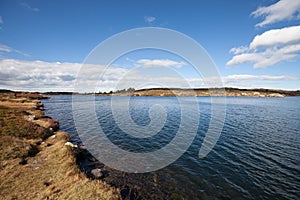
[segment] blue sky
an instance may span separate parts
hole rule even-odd
[[[223,1],[215,0],[181,1],[118,1],[114,0],[110,1],[25,1],[1,0],[0,7],[0,88],[36,91],[72,91],[78,70],[88,54],[101,42],[113,35],[133,28],[148,27],[160,27],[176,30],[192,38],[202,45],[214,61],[226,86],[246,88],[262,88],[299,89],[300,77],[299,63],[300,41],[299,27],[300,21],[300,3],[293,0],[253,0],[249,1],[241,0],[233,0]],[[197,76],[191,66],[178,64],[184,61],[178,56],[153,50],[149,51],[133,52],[118,59],[110,71],[106,73],[105,79],[99,88],[104,91],[114,89],[117,81],[115,77],[121,77],[140,64],[146,61],[157,65],[155,69],[160,70],[164,67],[172,68],[188,78],[193,79],[191,85],[195,87],[202,87],[201,77]],[[145,77],[137,72],[133,78],[136,82],[132,86],[140,88]],[[168,84],[174,86],[181,86],[174,80]],[[166,73],[161,79],[169,78]],[[153,78],[159,78],[153,72]]]

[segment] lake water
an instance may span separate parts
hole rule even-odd
[[[178,160],[167,167],[154,172],[139,174],[121,172],[101,166],[110,172],[104,180],[113,185],[121,188],[132,188],[142,199],[183,199],[300,199],[300,97],[272,98],[228,97],[227,99],[225,123],[220,137],[213,149],[205,158],[199,159],[198,154],[209,125],[210,119],[210,110],[211,106],[209,97],[197,97],[200,116],[197,134],[189,148]],[[174,136],[179,127],[180,121],[180,107],[175,97],[131,97],[129,109],[132,120],[138,125],[143,126],[150,124],[149,109],[154,104],[162,105],[168,115],[164,126],[158,134],[150,138],[136,139],[129,137],[119,128],[115,122],[110,109],[110,97],[95,97],[95,108],[99,123],[110,140],[121,148],[133,152],[150,152],[164,147]],[[80,144],[74,123],[72,109],[72,96],[57,95],[48,100],[43,100],[46,114],[59,121],[61,130],[69,132],[72,137],[72,141]],[[80,100],[83,105],[91,99],[81,95]],[[92,132],[96,125],[90,124],[87,128]],[[89,120],[89,116],[85,116],[83,111],[82,118]],[[133,193],[130,197],[135,198]]]

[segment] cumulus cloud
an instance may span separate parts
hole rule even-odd
[[[227,62],[227,66],[231,66],[243,64],[248,63],[253,63],[253,68],[262,68],[274,65],[280,62],[284,61],[288,61],[298,56],[298,52],[300,51],[300,26],[293,26],[280,29],[276,29],[270,30],[265,32],[260,35],[255,36],[250,44],[246,53],[239,51],[234,48],[229,51],[234,54],[233,58]]]
[[[290,26],[292,27],[287,27],[280,29],[276,29],[270,30],[265,32],[260,35],[255,36],[255,37],[251,43],[250,46],[251,49],[257,49],[261,47],[269,47],[282,45],[299,44],[300,42],[300,26]]]
[[[38,12],[41,10],[38,8],[33,7],[28,4],[28,3],[23,2],[19,4],[21,5],[19,6],[21,6],[31,11]]]
[[[78,79],[77,74],[82,66],[82,63],[68,63],[36,61],[25,61],[10,59],[4,59],[0,61],[0,88],[4,88],[18,90],[41,91],[73,91],[74,85]],[[99,81],[104,90],[109,90],[113,88],[113,84],[127,71],[125,69],[117,68],[109,68],[103,76],[99,77],[106,67],[99,65],[88,64],[84,66],[89,69],[81,73],[80,77],[85,83],[87,89],[89,89],[89,86],[96,81]]]
[[[281,0],[276,3],[266,7],[260,7],[251,14],[255,17],[264,17],[264,20],[256,25],[256,27],[262,27],[266,25],[286,20],[299,19],[300,17],[300,1],[298,0]]]
[[[156,19],[154,16],[145,16],[144,18],[145,22],[150,24],[154,22]]]
[[[145,67],[174,67],[179,68],[187,64],[184,62],[180,62],[172,60],[166,59],[152,59],[154,60],[146,59],[143,59],[136,61],[136,63],[139,67],[141,65]]]
[[[39,91],[74,91],[74,87],[77,82],[75,81],[82,81],[84,87],[81,92],[87,92],[104,91],[108,92],[112,90],[121,89],[132,87],[138,89],[157,86],[160,87],[170,87],[187,88],[188,86],[196,88],[205,87],[220,87],[220,85],[215,85],[216,82],[214,77],[208,78],[183,78],[179,76],[174,76],[168,73],[158,76],[147,73],[139,73],[139,70],[130,70],[114,66],[112,66],[107,69],[104,65],[88,64],[84,64],[87,70],[79,72],[82,66],[81,63],[30,61],[25,61],[10,59],[0,60],[0,88],[16,90]],[[225,86],[238,87],[264,87],[264,86],[276,83],[280,86],[283,82],[290,81],[299,81],[299,78],[291,76],[279,76],[261,75],[238,74],[222,77]],[[91,88],[91,86],[95,86],[95,82],[97,84],[96,88]],[[148,68],[144,68],[143,70],[151,70]],[[159,71],[161,69],[155,68]]]

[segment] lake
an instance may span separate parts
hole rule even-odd
[[[199,158],[198,154],[202,143],[209,126],[211,111],[210,97],[196,97],[199,110],[190,110],[200,113],[196,135],[188,149],[180,158],[170,165],[157,171],[146,173],[125,173],[102,165],[103,169],[109,171],[109,175],[105,177],[105,181],[122,189],[126,194],[132,187],[132,199],[137,195],[145,199],[164,199],[168,198],[177,199],[300,199],[300,97],[272,98],[232,97],[227,97],[226,116],[222,132],[212,151],[205,158]],[[175,97],[131,97],[129,105],[129,114],[136,125],[145,126],[150,125],[149,109],[154,105],[159,104],[166,113],[166,119],[164,125],[156,135],[148,138],[136,138],[129,136],[116,123],[111,110],[111,97],[100,97],[95,97],[95,107],[98,124],[87,123],[87,129],[92,135],[95,127],[100,125],[107,136],[115,145],[127,151],[136,152],[151,152],[162,148],[170,142],[180,127],[180,105]],[[64,95],[53,95],[51,99],[42,101],[45,107],[45,114],[52,117],[60,122],[60,129],[70,133],[72,142],[80,144],[81,142],[77,132],[73,118],[72,105],[72,96]],[[92,98],[80,95],[78,103],[84,105]],[[92,117],[82,112],[82,118],[88,121]],[[123,97],[119,97],[118,101],[122,105]],[[191,124],[195,123],[195,119],[190,119]],[[184,101],[188,105],[190,101]],[[118,117],[122,119],[122,113]]]

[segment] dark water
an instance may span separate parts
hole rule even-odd
[[[177,161],[165,168],[154,172],[142,174],[132,174],[111,170],[109,176],[104,180],[113,185],[133,188],[142,197],[147,198],[192,199],[300,199],[300,97],[269,98],[231,97],[227,98],[226,118],[222,133],[214,149],[203,160],[197,156],[202,142],[209,125],[211,104],[209,97],[198,97],[200,117],[198,132],[191,146]],[[163,106],[167,113],[167,120],[161,132],[150,140],[135,140],[125,135],[116,125],[110,111],[110,97],[96,97],[96,109],[99,122],[109,138],[116,144],[126,150],[147,152],[152,150],[161,148],[173,138],[180,124],[180,107],[175,97],[135,97],[130,100],[130,114],[135,123],[142,126],[151,123],[148,112],[150,105],[159,104]],[[43,100],[46,114],[59,121],[61,130],[69,132],[72,136],[72,141],[80,143],[74,124],[72,112],[72,96],[52,96],[50,100]],[[85,96],[81,96],[82,104],[86,103]],[[88,119],[90,116],[82,116]]]

